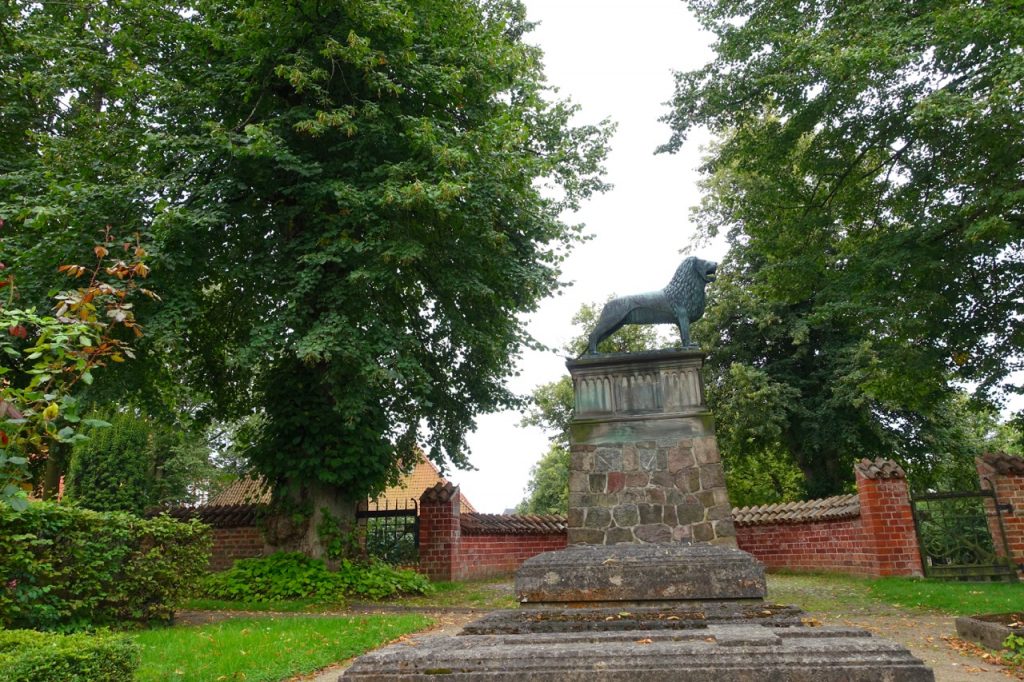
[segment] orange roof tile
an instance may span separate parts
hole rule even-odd
[[[382,507],[389,503],[402,503],[410,500],[418,500],[423,491],[439,483],[447,483],[433,463],[421,452],[417,463],[411,472],[403,476],[399,483],[386,489],[377,499],[377,504]],[[214,507],[231,506],[242,504],[266,504],[271,501],[272,491],[263,478],[241,477],[207,502],[205,507]],[[463,493],[461,500],[461,510],[475,513],[475,509]]]

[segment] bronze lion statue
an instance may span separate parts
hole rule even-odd
[[[691,256],[683,260],[669,283],[663,290],[621,297],[609,301],[603,308],[594,331],[589,336],[588,353],[596,354],[598,344],[626,324],[678,324],[683,348],[692,346],[689,333],[689,325],[703,315],[705,308],[705,287],[708,282],[714,281],[718,263]]]

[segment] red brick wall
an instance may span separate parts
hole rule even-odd
[[[524,560],[542,552],[564,548],[567,542],[567,532],[516,534],[509,533],[481,534],[463,534],[461,527],[460,494],[457,487],[449,485],[428,489],[420,499],[419,518],[419,571],[434,580],[461,580],[511,574]]]
[[[982,488],[988,489],[990,484],[995,491],[999,505],[1010,504],[1012,511],[1002,511],[1002,524],[1013,561],[1024,575],[1024,475],[1004,466],[1005,473],[1000,473],[983,458],[977,458],[976,464]],[[997,552],[1002,556],[1005,551],[1001,543],[998,526],[999,520],[991,506],[991,502],[987,500],[989,526],[995,542]],[[1019,465],[1015,469],[1024,468]]]
[[[231,528],[212,528],[213,545],[209,569],[215,571],[224,570],[230,568],[236,559],[256,557],[262,556],[264,551],[264,541],[260,529],[254,526],[244,526]]]
[[[460,553],[454,570],[456,579],[467,579],[506,575],[514,573],[525,560],[541,553],[565,548],[567,544],[567,532],[560,533],[512,535],[508,534],[478,535],[462,535]]]
[[[854,518],[737,526],[737,541],[739,548],[751,553],[769,569],[836,572],[865,576],[905,575],[920,576],[922,572],[907,484],[904,477],[870,478],[857,468],[857,480],[860,516]]]
[[[875,563],[864,542],[865,534],[862,519],[858,518],[795,524],[790,523],[737,527],[737,541],[739,548],[752,554],[769,569],[834,572],[865,576],[875,575]]]

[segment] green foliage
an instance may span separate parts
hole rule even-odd
[[[147,336],[139,345],[142,372],[118,374],[122,390],[177,397],[183,383],[205,417],[229,420],[258,412],[265,421],[250,452],[257,467],[275,485],[317,483],[350,492],[353,498],[380,489],[413,462],[418,442],[439,462],[468,463],[464,434],[477,415],[517,403],[504,384],[521,349],[530,342],[522,317],[559,286],[559,263],[581,234],[558,217],[604,187],[599,178],[610,127],[572,125],[576,107],[555,100],[544,82],[539,51],[526,42],[525,8],[516,0],[421,0],[281,3],[274,0],[146,0],[90,5],[13,2],[0,15],[0,74],[21,73],[24,77],[0,81],[0,98],[12,105],[2,120],[0,155],[0,212],[19,239],[19,260],[43,277],[48,263],[91,219],[138,227],[160,246],[153,277],[166,305],[146,310]]]
[[[93,247],[95,261],[91,268],[68,263],[53,269],[75,279],[86,277],[85,283],[56,293],[53,316],[38,314],[34,307],[18,308],[13,305],[21,296],[16,286],[17,270],[12,271],[0,260],[0,288],[6,290],[6,301],[0,301],[0,494],[0,503],[21,510],[27,503],[22,487],[40,487],[49,498],[55,494],[63,463],[62,448],[81,441],[78,391],[94,382],[93,372],[110,361],[121,362],[135,353],[120,335],[129,330],[137,337],[143,334],[135,319],[131,296],[136,290],[156,299],[156,294],[139,286],[135,278],[146,278],[150,268],[142,261],[146,254],[139,241],[123,243],[123,256],[109,257],[115,238],[108,225],[100,242]],[[0,259],[8,259],[11,255],[6,235],[0,237]],[[0,214],[0,231],[6,224]],[[37,475],[45,470],[45,479]]]
[[[549,450],[531,469],[526,491],[527,497],[515,508],[518,514],[566,514],[568,510],[568,474],[570,466],[570,451],[557,443],[552,443]]]
[[[142,661],[135,679],[139,682],[164,682],[169,679],[184,682],[209,682],[213,680],[244,680],[248,682],[272,682],[306,676],[338,662],[350,659],[402,636],[428,627],[432,621],[420,614],[388,614],[344,617],[239,618],[209,625],[155,629],[136,633],[134,637],[142,649]]]
[[[155,507],[168,506],[194,501],[194,493],[212,473],[207,450],[188,436],[184,429],[173,430],[144,415],[131,411],[114,413],[102,412],[95,415],[110,424],[109,428],[86,430],[87,440],[74,444],[66,482],[65,493],[69,501],[96,511],[125,511],[139,515]]]
[[[1009,653],[1004,655],[1004,659],[1015,665],[1024,666],[1024,636],[1016,634],[1010,634],[1003,643],[1002,645]]]
[[[100,625],[119,625],[169,620],[177,604],[187,596],[206,569],[210,547],[209,528],[197,522],[182,523],[164,516],[144,520],[124,513],[99,513],[51,503],[33,503],[22,513],[0,508],[0,626],[7,628],[25,627],[49,630],[71,630]]]
[[[102,632],[82,633],[66,635],[28,630],[0,630],[0,678],[8,682],[121,682],[132,679],[140,661],[139,648],[129,637]]]
[[[976,383],[982,396],[998,395],[1000,384],[1018,365],[1024,327],[1019,305],[1024,288],[1024,220],[1019,212],[1024,148],[1024,93],[1018,88],[1024,23],[1012,2],[887,3],[856,0],[836,11],[832,4],[776,0],[714,2],[694,0],[688,3],[700,22],[717,36],[715,59],[703,68],[678,75],[667,151],[679,148],[690,128],[706,126],[719,137],[704,165],[706,196],[696,215],[704,237],[723,234],[731,244],[701,324],[702,342],[710,350],[708,391],[730,415],[720,434],[731,443],[725,456],[756,457],[780,446],[804,472],[809,496],[837,493],[851,482],[850,466],[856,458],[894,455],[924,471],[933,458],[972,458],[961,428],[948,429],[946,419],[957,407],[953,381]],[[769,412],[744,412],[743,381],[758,372]],[[750,371],[738,377],[731,368],[738,364]]]
[[[343,560],[337,571],[330,571],[322,560],[312,559],[300,553],[278,552],[267,557],[237,560],[231,569],[209,575],[203,580],[201,591],[203,596],[218,599],[253,601],[308,599],[323,601],[337,601],[346,596],[380,599],[404,593],[423,594],[430,590],[429,582],[420,574],[407,570],[394,569],[380,562],[359,563]]]

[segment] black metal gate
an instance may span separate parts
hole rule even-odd
[[[916,532],[921,554],[922,564],[926,577],[955,580],[1004,581],[1017,582],[1017,569],[1012,560],[1003,525],[1003,513],[1012,513],[1012,505],[1000,503],[990,482],[989,487],[978,491],[951,492],[917,495],[911,501]]]
[[[357,519],[362,527],[366,550],[369,555],[380,559],[392,565],[414,565],[418,562],[419,530],[418,506],[415,499],[394,502],[385,499],[383,508],[378,501],[371,501],[361,506],[357,511]]]

